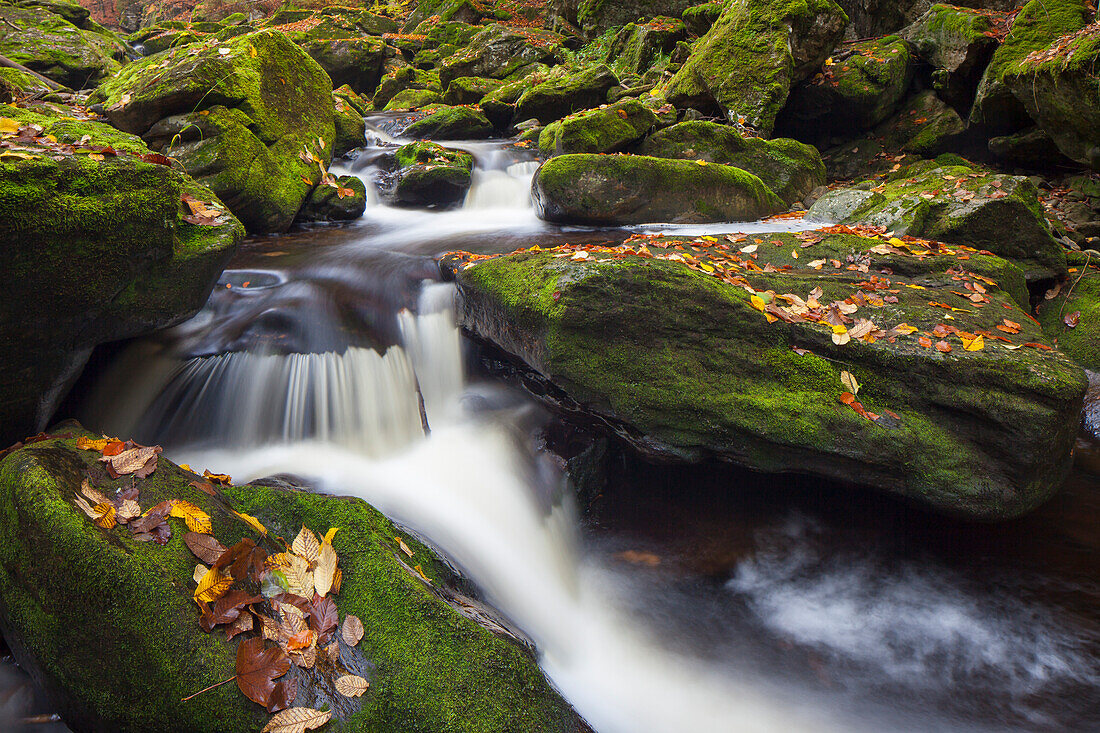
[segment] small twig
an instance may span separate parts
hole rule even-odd
[[[181,699],[181,702],[187,701],[199,695],[236,679],[236,674],[233,677],[216,683],[186,697]]]

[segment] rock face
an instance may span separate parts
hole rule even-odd
[[[776,124],[777,134],[809,141],[825,139],[835,134],[866,130],[883,121],[896,111],[909,90],[914,66],[908,44],[896,35],[849,45],[833,56],[833,64],[826,69],[826,73],[793,88]]]
[[[462,151],[446,149],[438,144],[424,141],[410,144],[397,149],[394,154],[399,169],[394,176],[393,191],[393,200],[396,205],[426,207],[449,207],[462,202],[470,186],[473,159],[471,155]]]
[[[534,118],[546,125],[573,112],[598,106],[605,102],[609,90],[618,84],[618,79],[608,66],[596,65],[568,75],[563,74],[533,86],[521,95],[516,102],[514,116],[518,122]]]
[[[642,452],[668,460],[695,461],[714,457],[764,471],[814,474],[900,494],[948,513],[986,520],[1011,518],[1034,508],[1057,490],[1069,469],[1077,421],[1087,383],[1083,371],[1056,352],[1034,348],[1004,349],[995,340],[1005,317],[1020,323],[1012,343],[1041,342],[1043,337],[1005,289],[1025,293],[1020,271],[1002,260],[943,248],[941,256],[913,256],[927,244],[888,245],[884,240],[823,233],[816,245],[789,234],[769,235],[784,246],[762,245],[753,253],[714,249],[704,240],[676,243],[667,238],[649,238],[640,256],[639,241],[578,257],[556,257],[556,251],[523,252],[466,265],[449,263],[462,295],[462,322],[467,329],[512,354],[553,387],[544,391],[569,411],[593,414]],[[980,308],[954,293],[965,282],[982,284],[989,302]],[[978,350],[967,350],[959,333],[989,332]],[[840,372],[848,371],[861,386],[856,404]],[[954,314],[935,304],[947,301],[965,309]]]
[[[322,68],[280,32],[261,31],[224,41],[204,42],[127,66],[96,92],[113,124],[126,131],[143,136],[151,146],[181,161],[190,174],[217,194],[252,233],[277,232],[288,228],[321,175],[315,158],[326,166],[331,160],[335,132],[331,82]]]
[[[274,535],[292,538],[302,525],[322,531],[339,526],[333,542],[344,578],[335,600],[340,622],[348,613],[360,617],[366,633],[355,647],[340,642],[341,661],[371,684],[361,698],[343,698],[333,692],[321,670],[292,667],[299,705],[333,710],[333,729],[384,733],[413,730],[542,732],[587,730],[546,682],[528,649],[477,624],[448,604],[454,577],[430,549],[398,529],[363,501],[258,485],[220,488],[218,500],[188,484],[198,477],[160,457],[155,472],[147,478],[110,480],[95,460],[99,452],[76,450],[74,438],[38,442],[6,456],[0,463],[0,490],[6,510],[0,521],[0,622],[17,659],[49,693],[54,706],[73,730],[151,731],[257,731],[271,717],[230,683],[204,693],[201,706],[180,699],[234,675],[236,649],[242,637],[227,642],[224,631],[202,632],[193,595],[195,558],[182,540],[187,528],[181,520],[167,519],[172,533],[167,545],[136,541],[127,527],[99,528],[73,504],[86,478],[108,497],[134,480],[142,510],[168,499],[187,500],[211,515],[213,535],[228,547],[247,536],[274,554],[279,546],[263,538],[227,510],[227,505],[257,518]],[[424,582],[404,560],[399,535],[430,582]],[[76,437],[87,433],[71,422],[57,429]]]
[[[607,106],[570,115],[547,126],[539,136],[540,153],[549,156],[573,153],[602,153],[617,152],[638,141],[657,124],[657,116],[636,99],[628,99]]]
[[[766,140],[744,136],[733,127],[704,121],[690,121],[680,123],[656,132],[645,140],[638,150],[641,154],[655,157],[705,161],[740,168],[758,177],[787,204],[803,199],[815,188],[825,184],[825,168],[816,149],[811,146],[789,139]]]
[[[791,87],[817,71],[839,39],[847,22],[846,14],[831,0],[764,0],[760,2],[734,0],[728,4],[712,28],[697,42],[689,59],[666,86],[666,98],[676,106],[719,111],[733,122],[740,118],[766,136],[770,135],[776,116],[785,103]]]
[[[299,212],[298,220],[307,222],[330,221],[345,221],[357,219],[364,213],[366,205],[366,191],[364,182],[356,176],[347,175],[335,178],[335,185],[321,185],[316,187]]]
[[[0,104],[0,116],[17,121],[26,135],[29,124],[41,126],[35,143],[21,142],[22,152],[0,158],[0,239],[3,243],[8,292],[0,304],[0,439],[6,444],[42,429],[96,345],[142,334],[185,320],[203,305],[243,229],[211,192],[174,168],[140,159],[151,151],[140,140],[100,123],[61,119],[79,112],[42,108],[42,114]],[[89,135],[89,145],[110,146],[120,154],[96,160],[86,154],[65,153],[59,146],[78,142]],[[212,215],[201,220],[194,218],[183,197],[199,202]]]
[[[1045,333],[1057,343],[1058,349],[1088,370],[1100,373],[1100,257],[1071,251],[1067,256],[1069,266],[1077,269],[1061,287],[1058,295],[1051,299],[1042,301],[1036,310]]]
[[[0,54],[5,56],[63,85],[77,90],[93,86],[118,69],[120,60],[124,59],[124,47],[106,30],[101,33],[81,29],[65,18],[43,7],[14,7],[0,5]]]
[[[1028,178],[979,171],[963,166],[941,166],[929,161],[902,170],[888,183],[872,188],[866,198],[846,210],[835,206],[834,200],[841,192],[828,193],[810,209],[809,217],[830,222],[856,223],[861,222],[887,227],[897,233],[928,238],[990,251],[1019,265],[1030,281],[1060,277],[1066,270],[1064,249],[1052,236],[1037,197],[1037,189]]]
[[[459,77],[486,77],[503,79],[521,70],[524,66],[550,60],[561,46],[562,37],[551,32],[534,29],[524,32],[498,24],[492,24],[475,36],[466,48],[447,59],[438,72],[444,85]]]
[[[618,32],[610,45],[606,61],[611,62],[616,72],[621,75],[634,74],[643,74],[649,69],[660,54],[671,52],[679,41],[684,39],[686,28],[682,21],[665,16],[660,16],[644,22],[628,23]]]
[[[594,0],[554,0],[551,6],[555,15],[582,30],[587,37],[594,37],[610,29],[637,21],[658,16],[671,16],[678,17],[690,7],[697,4],[699,0]]]
[[[402,134],[415,139],[457,140],[482,139],[491,136],[493,132],[493,126],[480,110],[474,107],[442,106],[436,107],[429,107],[422,109],[423,116],[407,127]]]
[[[994,54],[981,80],[970,116],[970,123],[983,125],[995,133],[1006,134],[1020,130],[1034,124],[1023,103],[1013,93],[1005,81],[1005,75],[1013,70],[1017,64],[1034,52],[1042,51],[1061,36],[1078,31],[1088,23],[1091,13],[1086,0],[1033,0],[1025,5],[1016,16],[1008,36]]]
[[[1100,24],[1094,23],[1085,29],[1057,40],[1052,50],[1043,50],[1024,58],[1005,73],[1004,81],[1033,117],[1050,136],[1059,149],[1066,157],[1100,170],[1100,90],[1095,82],[1095,71],[1100,65]]]
[[[535,205],[540,217],[551,222],[614,226],[654,222],[696,223],[722,221],[741,221],[759,219],[783,210],[782,201],[756,176],[734,167],[632,155],[612,155],[575,154],[555,157],[541,167],[534,177],[533,190]]]

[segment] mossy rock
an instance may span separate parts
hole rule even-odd
[[[721,0],[711,0],[711,1],[685,9],[680,16],[688,31],[695,36],[704,36],[719,18],[726,4]]]
[[[1061,245],[1053,237],[1039,200],[1037,188],[1028,178],[994,173],[959,165],[941,166],[931,160],[900,170],[890,181],[866,186],[874,194],[849,211],[834,211],[830,223],[865,223],[885,227],[894,232],[987,250],[1020,266],[1029,281],[1062,277],[1066,272],[1065,254]],[[821,213],[832,206],[830,200],[841,192],[829,192],[810,209],[809,217],[822,219]]]
[[[329,76],[333,87],[347,85],[359,94],[373,94],[381,79],[384,60],[387,46],[383,40],[369,36],[349,39],[311,38],[300,43],[301,48],[322,67]]]
[[[550,222],[612,226],[657,222],[690,223],[755,220],[784,210],[783,202],[756,176],[731,166],[631,155],[574,154],[555,157],[543,165],[536,174],[533,183],[535,205],[540,217]]]
[[[303,155],[310,151],[327,165],[331,159],[335,130],[331,80],[321,67],[280,32],[264,30],[220,42],[205,42],[187,50],[178,49],[129,65],[96,92],[95,100],[102,103],[111,122],[121,129],[144,136],[156,148],[180,160],[192,176],[215,191],[252,233],[284,231],[292,222],[319,175],[316,164]]]
[[[404,66],[387,72],[382,78],[373,96],[372,101],[375,109],[384,109],[395,96],[402,93],[420,90],[431,91],[438,95],[442,93],[442,89],[438,73],[419,69],[409,66]]]
[[[831,0],[764,0],[758,3],[729,2],[715,24],[694,46],[690,57],[668,83],[664,91],[666,99],[679,108],[693,108],[721,113],[733,122],[740,119],[766,136],[770,136],[776,116],[784,105],[791,87],[817,71],[840,38],[847,21],[845,13]]]
[[[531,87],[516,100],[514,116],[517,121],[535,118],[545,125],[573,112],[598,106],[606,102],[608,91],[619,83],[613,71],[605,65],[600,64],[586,68],[575,73],[556,76]]]
[[[438,105],[420,109],[423,116],[416,120],[403,131],[402,135],[409,138],[447,140],[480,139],[491,137],[494,128],[479,108],[468,106],[452,106]]]
[[[791,139],[766,140],[743,135],[735,127],[702,121],[687,121],[665,128],[648,137],[639,148],[639,153],[655,157],[705,161],[740,168],[758,177],[788,205],[801,200],[817,187],[825,184],[825,168],[817,149]]]
[[[1034,123],[1024,104],[1005,82],[1005,75],[1016,69],[1017,65],[1031,54],[1047,48],[1061,36],[1078,31],[1089,23],[1092,13],[1087,0],[1030,0],[1018,13],[1005,40],[995,52],[981,79],[969,118],[971,124],[980,124],[997,134],[1008,134],[1028,127]]]
[[[76,89],[82,89],[93,86],[119,69],[119,59],[124,58],[124,48],[116,40],[97,33],[80,29],[64,18],[41,7],[17,7],[0,5],[0,54],[29,68],[63,85]]]
[[[761,471],[809,473],[904,496],[941,511],[978,520],[1003,520],[1027,513],[1058,490],[1068,472],[1086,380],[1083,371],[1057,352],[1025,347],[1009,351],[989,337],[980,351],[967,351],[957,336],[949,336],[950,354],[921,346],[918,340],[938,326],[993,333],[1006,317],[1022,324],[1012,343],[1044,342],[1039,330],[1006,292],[986,281],[988,303],[979,308],[953,293],[966,281],[1001,273],[1022,286],[1019,270],[997,258],[959,252],[935,256],[885,252],[883,240],[831,234],[808,248],[793,234],[770,234],[755,254],[754,267],[730,266],[730,251],[701,239],[648,238],[646,256],[627,253],[642,244],[636,241],[607,254],[589,253],[583,260],[557,256],[557,251],[523,252],[450,268],[462,293],[463,327],[506,350],[556,389],[541,390],[547,400],[557,393],[571,412],[601,419],[639,451],[666,461],[723,460]],[[883,331],[905,323],[919,330],[915,334],[835,344],[830,324],[769,318],[759,308],[785,306],[821,287],[820,303],[845,301],[867,286],[867,275],[847,268],[850,261],[866,265],[898,302],[871,298],[850,317],[871,319]],[[857,397],[873,420],[843,402],[842,370],[862,384]],[[958,313],[936,307],[933,302],[958,303]]]
[[[333,145],[333,157],[341,156],[350,151],[364,146],[366,129],[364,115],[344,97],[334,92],[333,97],[335,113],[334,117],[335,129],[335,139]]]
[[[92,349],[98,344],[141,335],[186,319],[203,305],[232,250],[244,233],[240,223],[227,212],[208,226],[186,222],[191,212],[181,200],[184,193],[225,212],[215,195],[175,168],[140,159],[151,152],[142,141],[101,123],[76,121],[77,110],[40,106],[34,111],[0,104],[0,115],[25,125],[36,124],[63,144],[76,144],[88,136],[88,145],[113,147],[120,154],[97,160],[90,157],[91,150],[66,154],[48,147],[28,145],[23,157],[7,156],[0,162],[0,240],[4,241],[8,296],[0,307],[0,441],[8,442],[41,429],[80,372]]]
[[[488,94],[503,86],[504,82],[500,80],[477,77],[460,77],[450,81],[443,95],[442,100],[444,104],[455,105],[477,104]]]
[[[320,222],[347,221],[357,219],[363,215],[367,203],[365,184],[359,177],[351,175],[336,177],[335,186],[319,185],[315,188],[299,212],[298,221],[307,222]]]
[[[156,33],[146,36],[143,40],[137,41],[146,55],[150,55],[200,42],[208,38],[210,34],[199,33],[189,28],[187,29],[164,29]]]
[[[776,122],[776,134],[812,142],[840,133],[849,135],[854,131],[868,130],[886,119],[896,111],[908,92],[914,73],[914,62],[907,42],[895,35],[884,38],[849,44],[833,55],[833,62],[823,74],[793,88]]]
[[[1094,23],[1088,31],[1065,39],[1065,44],[1053,57],[1040,60],[1025,57],[1006,71],[1003,80],[1030,114],[1050,136],[1059,149],[1066,157],[1100,170],[1100,87],[1097,83],[1097,69],[1100,65],[1100,28]]]
[[[464,200],[472,181],[473,157],[464,151],[448,149],[433,142],[422,141],[399,147],[393,155],[399,168],[393,178],[392,189],[393,204],[404,206],[446,208],[460,204]]]
[[[333,96],[342,100],[352,109],[360,115],[364,117],[372,111],[372,105],[371,101],[361,96],[349,87],[345,85],[333,90]]]
[[[540,154],[548,156],[576,153],[604,153],[617,152],[638,141],[657,125],[657,116],[636,99],[627,99],[614,104],[570,115],[545,127],[541,132],[538,142]]]
[[[555,16],[563,19],[582,31],[586,38],[594,38],[608,31],[628,24],[651,19],[660,16],[678,17],[699,0],[553,0],[552,9]]]
[[[659,16],[643,22],[630,23],[623,27],[616,35],[610,46],[608,58],[612,60],[612,67],[618,75],[641,74],[658,64],[662,55],[667,56],[686,35],[686,29],[682,21],[665,16]]]
[[[1094,253],[1070,252],[1067,257],[1070,268],[1068,279],[1063,282],[1057,296],[1050,300],[1044,300],[1037,306],[1037,314],[1045,334],[1056,343],[1059,350],[1090,371],[1100,373],[1100,257]],[[1071,327],[1067,322],[1067,316],[1070,323],[1077,324]]]
[[[15,69],[0,66],[0,90],[6,90],[7,96],[5,102],[33,95],[44,95],[52,92],[51,88],[34,75]]]
[[[485,18],[493,15],[490,4],[474,0],[419,0],[406,19],[404,25],[406,32],[413,30],[422,23],[437,16],[443,22],[460,22],[466,24],[476,24]]]
[[[160,457],[155,473],[144,479],[109,480],[95,462],[99,452],[76,450],[75,437],[87,434],[73,422],[55,428],[74,437],[37,442],[6,456],[0,463],[0,484],[5,510],[0,517],[0,613],[4,635],[19,661],[50,694],[54,707],[73,730],[151,731],[257,731],[270,716],[243,695],[235,684],[222,685],[189,702],[181,699],[233,675],[238,638],[228,642],[223,629],[202,633],[193,597],[195,559],[181,539],[187,528],[181,520],[168,519],[173,534],[166,545],[135,541],[126,527],[99,529],[73,504],[86,477],[108,496],[134,482],[143,510],[162,500],[181,499],[198,506],[212,517],[213,535],[228,547],[247,536],[274,553],[283,547],[271,537],[293,538],[303,524],[320,532],[339,526],[333,542],[343,573],[343,585],[335,599],[341,621],[348,614],[361,618],[366,632],[356,648],[340,643],[341,659],[371,682],[368,691],[358,699],[337,697],[321,671],[295,668],[288,674],[298,680],[298,703],[313,707],[329,706],[335,718],[325,729],[353,732],[583,731],[584,725],[548,684],[527,648],[476,624],[448,604],[455,578],[433,551],[359,499],[327,496],[262,484],[222,488],[215,499],[189,484],[198,477]],[[266,540],[228,511],[228,506],[258,518],[270,532]],[[411,550],[428,583],[406,564],[397,537]]]
[[[396,94],[384,107],[384,111],[406,111],[418,109],[439,103],[441,96],[438,92],[426,89],[407,89]]]
[[[440,78],[444,86],[459,77],[485,77],[504,79],[528,64],[550,62],[561,47],[563,37],[549,31],[534,29],[516,29],[495,23],[486,27],[475,36],[464,49],[448,58],[439,70]]]

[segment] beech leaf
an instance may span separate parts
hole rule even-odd
[[[338,678],[335,683],[336,690],[342,695],[348,697],[357,697],[362,695],[369,687],[367,680],[362,677],[355,675],[345,675]]]
[[[236,674],[238,686],[250,700],[267,707],[271,699],[275,686],[275,679],[289,671],[290,667],[289,659],[283,650],[277,647],[266,647],[264,639],[257,637],[251,637],[241,642],[237,649],[236,662]]]
[[[303,525],[300,531],[292,543],[291,550],[311,564],[317,561],[319,550],[320,552],[320,544],[315,534]]]
[[[847,371],[842,371],[840,375],[840,379],[843,385],[854,395],[858,394],[861,386],[853,375]]]
[[[318,728],[328,722],[333,714],[329,711],[320,711],[308,708],[296,707],[287,709],[275,715],[263,729],[261,733],[301,733]]]
[[[193,531],[185,534],[183,538],[184,542],[194,555],[205,563],[209,564],[213,564],[226,552],[226,548],[216,539],[208,534],[201,534]]]
[[[317,594],[324,597],[332,588],[338,560],[334,548],[327,542],[321,545],[314,574],[314,582]]]
[[[210,535],[213,530],[210,516],[200,508],[184,500],[172,500],[169,516],[183,519],[191,532]]]
[[[341,636],[346,644],[353,647],[359,643],[364,634],[364,627],[361,620],[356,615],[348,615],[345,618],[341,631]]]

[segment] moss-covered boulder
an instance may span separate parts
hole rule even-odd
[[[519,97],[515,104],[514,118],[519,121],[535,118],[545,125],[573,112],[598,106],[606,102],[608,91],[619,83],[613,71],[605,65],[599,64],[571,73],[553,74],[549,79],[531,87]]]
[[[500,80],[477,77],[461,77],[450,81],[442,97],[443,103],[451,105],[477,104],[488,94],[502,86],[504,82]]]
[[[319,179],[318,161],[326,166],[331,159],[335,130],[331,80],[320,66],[281,32],[265,30],[224,41],[206,42],[131,64],[95,92],[112,122],[121,129],[144,136],[152,146],[180,160],[192,176],[211,188],[253,233],[285,231]]]
[[[125,48],[109,34],[83,30],[61,16],[43,7],[17,7],[10,5],[0,5],[0,54],[29,68],[63,85],[77,90],[93,86],[116,71],[125,57]]]
[[[606,153],[619,151],[643,138],[657,123],[656,115],[636,99],[627,99],[610,105],[570,115],[549,125],[542,130],[538,140],[540,154],[548,156],[576,153]]]
[[[759,178],[738,168],[723,165],[631,155],[574,154],[556,157],[545,163],[536,173],[533,183],[534,202],[540,217],[550,222],[614,226],[654,222],[689,223],[754,220],[783,211],[783,203]]]
[[[471,184],[473,160],[471,155],[462,151],[449,149],[432,142],[423,141],[402,146],[394,154],[398,169],[392,179],[392,200],[395,205],[422,207],[445,208],[461,204]]]
[[[411,111],[438,104],[441,99],[441,95],[433,90],[425,89],[407,89],[396,94],[384,107],[383,111]]]
[[[384,109],[394,97],[401,93],[420,90],[434,92],[437,96],[443,92],[437,72],[422,70],[409,66],[404,66],[389,71],[382,78],[373,96],[372,101],[375,109]]]
[[[345,175],[334,178],[330,185],[320,185],[315,188],[299,212],[298,221],[307,222],[320,222],[347,221],[357,219],[363,215],[367,203],[365,184],[359,177],[351,175]]]
[[[321,66],[330,76],[333,86],[340,86],[346,84],[358,93],[369,94],[375,90],[382,76],[382,69],[387,50],[387,44],[380,39],[368,36],[348,39],[312,38],[301,43],[302,49]]]
[[[1070,268],[1068,279],[1062,283],[1055,297],[1041,301],[1036,311],[1044,332],[1057,344],[1057,348],[1083,367],[1093,372],[1100,373],[1100,257],[1094,253],[1068,252],[1067,257]]]
[[[335,137],[333,145],[333,156],[340,156],[350,151],[363,146],[365,142],[365,124],[364,115],[344,97],[334,92],[333,96],[334,110]]]
[[[1059,149],[1066,157],[1100,170],[1100,87],[1097,83],[1097,70],[1100,66],[1100,25],[1094,23],[1085,30],[1059,39],[1050,51],[1040,51],[1025,57],[1006,71],[1003,80],[1030,114],[1051,137]]]
[[[729,2],[714,25],[694,46],[691,55],[667,85],[665,95],[668,101],[681,108],[688,107],[721,113],[732,121],[741,120],[769,136],[776,116],[785,103],[791,87],[819,70],[825,59],[839,40],[847,21],[846,14],[831,0],[763,0],[755,3]]]
[[[1087,0],[1031,0],[1017,14],[1004,41],[995,52],[981,79],[969,118],[971,123],[983,125],[994,133],[1007,134],[1030,126],[1033,122],[1024,104],[1005,82],[1005,75],[1031,54],[1046,49],[1061,36],[1078,31],[1089,23],[1093,13]]]
[[[899,494],[945,512],[986,521],[1016,517],[1052,496],[1067,475],[1086,383],[1084,372],[1058,352],[1021,345],[1026,342],[1046,345],[1039,330],[1004,289],[1023,290],[1020,272],[1001,259],[915,241],[893,245],[882,239],[825,234],[770,234],[734,248],[728,243],[653,237],[565,258],[555,251],[523,252],[452,268],[462,295],[464,328],[508,351],[551,387],[539,390],[546,400],[558,399],[572,414],[589,413],[643,453],[667,460],[721,459],[762,471],[808,473]],[[1006,318],[1020,326],[999,331]]]
[[[618,75],[643,74],[658,62],[661,56],[667,56],[685,36],[686,28],[682,21],[665,16],[658,17],[625,25],[616,35],[610,46],[608,60],[613,62],[613,67]]]
[[[899,34],[912,45],[918,58],[933,67],[937,92],[964,114],[968,112],[981,77],[993,54],[999,45],[997,34],[1000,26],[1008,23],[1008,14],[944,4],[936,4]]]
[[[695,5],[683,11],[680,17],[684,23],[688,32],[695,36],[704,36],[719,18],[725,5],[724,0],[711,0],[699,5]]]
[[[758,177],[787,204],[801,200],[817,187],[825,184],[825,167],[817,150],[811,146],[789,139],[767,140],[745,136],[733,127],[705,121],[687,121],[665,128],[648,137],[639,148],[639,153],[653,157],[699,160],[737,167]]]
[[[562,36],[540,29],[514,28],[500,24],[491,24],[477,34],[462,51],[450,56],[439,69],[440,78],[445,85],[460,77],[485,77],[503,79],[531,64],[552,61],[562,45]]]
[[[419,111],[422,115],[403,131],[403,136],[416,139],[456,140],[467,139],[482,139],[493,135],[493,126],[479,108],[471,106],[451,106],[440,105],[423,108]]]
[[[31,109],[0,105],[0,117],[16,121],[21,139],[18,151],[4,150],[0,162],[0,227],[7,292],[0,307],[0,442],[6,443],[43,428],[97,344],[144,334],[187,318],[203,305],[233,248],[244,231],[213,193],[151,153],[141,140],[101,123],[78,120],[80,111],[44,106]],[[201,216],[196,216],[187,200],[197,203]]]
[[[1029,281],[1061,277],[1066,269],[1064,249],[1053,237],[1039,200],[1037,188],[1028,178],[994,173],[959,165],[939,166],[936,162],[928,161],[900,170],[893,179],[878,185],[868,185],[870,196],[847,211],[835,209],[833,198],[841,192],[829,192],[810,209],[809,216],[827,221],[849,223],[862,222],[885,227],[897,233],[929,238],[992,252],[1019,265]]]
[[[699,0],[553,0],[551,7],[554,16],[563,20],[581,30],[587,38],[593,38],[612,29],[642,20],[647,20],[660,16],[678,17]]]
[[[895,35],[847,45],[832,56],[833,63],[810,80],[793,88],[776,122],[776,134],[812,142],[828,138],[834,134],[868,130],[886,119],[896,111],[906,95],[913,77],[914,65],[907,42]]]
[[[0,517],[0,623],[17,658],[49,694],[55,708],[73,730],[253,732],[262,728],[270,716],[232,684],[218,686],[192,701],[183,698],[234,676],[236,649],[249,632],[230,641],[221,627],[208,634],[200,629],[192,577],[197,560],[182,539],[187,530],[183,520],[167,519],[172,534],[166,544],[137,541],[125,525],[103,530],[75,505],[85,481],[109,497],[134,486],[142,510],[166,500],[187,500],[210,515],[213,536],[228,547],[246,537],[273,554],[285,549],[274,537],[293,538],[303,525],[319,531],[339,527],[332,541],[344,577],[335,603],[340,623],[348,614],[361,618],[365,634],[355,647],[339,642],[340,664],[367,678],[370,686],[360,698],[341,698],[331,687],[336,669],[319,660],[312,669],[294,666],[286,677],[297,680],[297,704],[333,711],[327,730],[354,732],[580,731],[586,729],[566,703],[550,688],[527,647],[478,625],[448,602],[464,597],[454,589],[456,579],[438,555],[360,500],[261,485],[219,487],[214,498],[194,486],[200,478],[160,457],[149,477],[110,480],[97,460],[99,451],[76,449],[76,438],[87,433],[69,422],[55,429],[68,437],[39,442],[9,454],[0,463],[0,492],[5,510]],[[266,539],[232,514],[229,507],[257,518],[269,530]],[[405,547],[413,554],[406,564]]]

